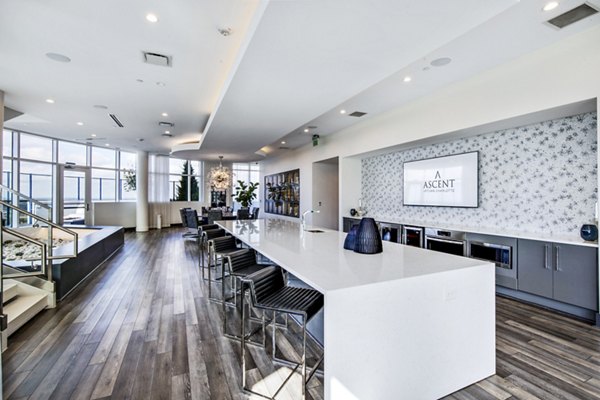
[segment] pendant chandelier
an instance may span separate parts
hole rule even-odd
[[[218,190],[224,190],[228,189],[231,185],[232,179],[232,175],[230,169],[222,166],[222,162],[223,156],[219,156],[220,161],[219,163],[219,167],[215,167],[211,168],[208,177],[211,188]]]

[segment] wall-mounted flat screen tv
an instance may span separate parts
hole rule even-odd
[[[432,206],[455,207],[478,207],[478,151],[460,154],[408,162],[403,163],[404,170],[403,181],[403,204],[407,206]]]

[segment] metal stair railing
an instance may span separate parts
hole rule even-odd
[[[19,273],[20,277],[31,276],[37,276],[44,275],[48,281],[52,281],[52,267],[51,269],[52,260],[72,258],[76,257],[78,253],[78,233],[54,223],[40,216],[28,211],[24,210],[17,206],[6,201],[0,200],[0,205],[14,211],[18,214],[24,214],[33,220],[38,221],[32,226],[42,227],[41,224],[46,225],[48,233],[48,241],[45,245],[45,250],[43,254],[43,267],[44,273],[38,272],[25,272]],[[72,246],[73,244],[73,253],[67,254],[53,255],[53,247],[54,229],[60,230],[68,235],[73,237]],[[5,227],[2,222],[2,230],[23,240],[36,244],[43,243],[36,239],[28,236],[14,228]],[[7,276],[3,276],[3,278],[15,278],[14,274],[8,274]],[[4,252],[2,249],[1,260],[4,265]],[[22,238],[27,236],[27,239]]]

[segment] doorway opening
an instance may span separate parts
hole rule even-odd
[[[64,165],[59,165],[58,170],[57,183],[57,195],[56,220],[61,224],[93,225],[91,206],[90,202],[91,196],[91,169],[87,167]]]
[[[336,230],[339,230],[339,158],[336,157],[319,161],[313,163],[312,172],[312,209],[321,211],[317,214],[313,214],[313,225]]]

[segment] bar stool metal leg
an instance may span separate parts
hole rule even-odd
[[[278,360],[276,356],[276,339],[277,333],[276,312],[295,315],[302,318],[302,352],[300,362],[291,362],[287,360],[281,360],[293,369],[276,391],[274,395],[270,397],[262,393],[256,392],[248,387],[246,372],[246,347],[247,337],[245,325],[248,318],[244,307],[242,311],[242,375],[243,390],[268,399],[274,399],[297,371],[299,370],[302,378],[302,399],[306,399],[306,386],[323,361],[324,353],[319,359],[307,376],[306,341],[307,337],[306,326],[309,321],[323,305],[323,296],[313,289],[299,288],[286,286],[280,270],[276,267],[268,267],[242,279],[244,294],[246,286],[250,291],[250,296],[253,307],[265,310],[273,311],[272,327],[273,353],[274,362]]]

